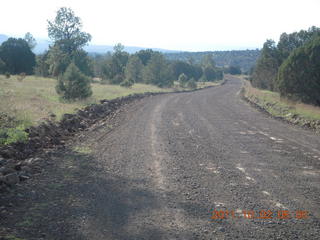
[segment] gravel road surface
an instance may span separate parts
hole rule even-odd
[[[25,194],[24,200],[16,203],[15,211],[21,214],[19,219],[8,216],[5,225],[16,226],[33,214],[30,209],[38,207],[39,217],[15,231],[29,239],[88,239],[92,240],[111,239],[119,240],[150,239],[319,239],[320,233],[320,135],[276,120],[253,108],[240,98],[239,93],[241,82],[238,78],[229,77],[225,85],[188,93],[168,94],[147,97],[124,107],[113,120],[101,124],[79,135],[72,144],[77,145],[78,153],[67,151],[52,154],[53,163],[47,173],[29,181],[30,187],[22,186],[20,191],[33,190],[33,194]],[[48,188],[48,181],[54,177],[55,187]]]

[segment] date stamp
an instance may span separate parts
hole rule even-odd
[[[214,209],[209,213],[211,214],[210,219],[214,220],[223,219],[237,219],[241,218],[248,219],[283,219],[283,220],[287,219],[291,219],[293,218],[302,220],[304,219],[308,219],[309,217],[309,212],[305,210],[297,210],[293,211],[285,210],[278,210],[274,211],[270,210],[261,210],[257,211],[253,210],[220,210]]]

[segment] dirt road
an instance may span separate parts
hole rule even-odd
[[[312,132],[291,126],[271,118],[249,106],[238,95],[241,85],[240,80],[230,77],[225,85],[213,88],[188,93],[168,94],[144,98],[123,108],[112,122],[106,122],[78,136],[75,143],[71,144],[69,149],[51,154],[51,165],[46,167],[46,174],[41,174],[16,190],[23,196],[13,201],[12,213],[20,218],[7,213],[1,222],[8,232],[31,239],[170,239],[319,239],[320,233],[320,137]]]

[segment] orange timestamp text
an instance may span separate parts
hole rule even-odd
[[[229,218],[237,219],[241,218],[248,219],[275,219],[273,218],[280,219],[289,219],[293,218],[298,219],[308,219],[309,217],[309,212],[305,210],[298,210],[294,211],[284,210],[278,210],[274,211],[268,210],[262,210],[258,211],[252,210],[236,210],[238,211],[230,210],[232,211],[226,210],[219,210],[215,209],[211,211],[210,210],[211,217],[210,215],[210,219],[214,220],[223,219],[231,219]]]

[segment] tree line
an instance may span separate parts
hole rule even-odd
[[[262,89],[266,89],[279,92],[281,96],[291,99],[295,101],[299,101],[316,105],[320,105],[320,29],[314,26],[306,30],[302,30],[298,32],[294,32],[289,34],[285,33],[281,34],[279,42],[276,44],[274,40],[268,39],[264,44],[261,53],[256,65],[251,74],[250,80],[254,86]]]
[[[257,50],[243,50],[221,51],[195,52],[183,52],[169,53],[165,53],[165,57],[169,60],[173,61],[176,60],[189,61],[191,60],[196,63],[200,63],[202,59],[205,55],[211,54],[217,66],[228,70],[229,67],[235,67],[239,69],[244,73],[248,73],[255,64],[260,55],[260,50],[256,49]]]
[[[100,84],[118,84],[125,87],[130,87],[135,83],[142,83],[151,84],[161,87],[173,87],[174,81],[178,81],[181,87],[195,88],[198,81],[215,81],[223,78],[223,69],[217,67],[211,53],[207,54],[203,56],[200,62],[175,60],[169,60],[161,53],[150,49],[142,50],[134,54],[130,54],[124,51],[124,46],[120,44],[114,45],[114,51],[101,55],[89,56],[83,48],[91,39],[91,34],[82,31],[82,23],[80,18],[76,16],[72,9],[63,7],[58,10],[55,19],[47,21],[48,35],[53,42],[45,53],[36,56],[32,51],[36,43],[33,37],[30,33],[26,34],[25,38],[10,38],[0,46],[0,73],[5,73],[8,77],[11,74],[33,74],[45,77],[53,77],[57,79],[56,92],[66,99],[77,99],[89,97],[92,93],[91,88],[91,82],[98,77]]]

